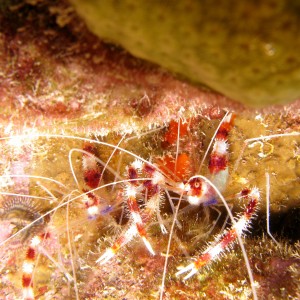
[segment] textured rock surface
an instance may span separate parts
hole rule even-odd
[[[300,46],[299,28],[300,24],[300,6],[299,1],[270,0],[264,1],[203,1],[192,0],[188,1],[137,1],[133,0],[119,1],[84,0],[71,0],[78,12],[86,22],[90,30],[99,36],[122,46],[136,56],[149,60],[185,76],[195,82],[201,83],[235,100],[252,105],[260,106],[276,103],[281,103],[297,99],[300,95],[299,83],[300,79],[300,61],[298,53]]]

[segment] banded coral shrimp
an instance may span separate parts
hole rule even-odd
[[[5,232],[9,238],[1,241],[1,246],[9,245],[10,240],[17,239],[22,236],[22,232],[28,233],[33,225],[51,215],[51,219],[56,232],[63,231],[67,231],[67,240],[59,236],[63,240],[61,244],[70,244],[69,228],[75,225],[79,232],[75,238],[77,242],[81,242],[87,247],[88,241],[83,242],[84,231],[89,236],[94,235],[89,224],[83,224],[88,219],[97,219],[93,210],[96,205],[90,205],[90,200],[98,197],[100,200],[105,201],[104,197],[98,196],[94,190],[100,190],[106,187],[102,185],[96,188],[82,169],[81,166],[81,159],[83,155],[84,165],[90,165],[91,161],[95,159],[95,163],[104,166],[104,170],[109,168],[91,154],[88,150],[88,143],[92,142],[97,144],[97,140],[72,136],[33,134],[11,137],[2,141],[6,140],[12,145],[12,149],[16,149],[20,140],[24,139],[20,146],[23,148],[28,144],[35,142],[34,148],[37,153],[30,155],[30,160],[31,168],[26,170],[27,174],[11,174],[8,168],[1,177],[3,184],[1,193],[3,196],[2,206],[5,214],[10,214],[13,210],[18,212],[28,210],[28,213],[32,212],[38,219],[33,220],[34,217],[25,220],[26,214],[20,217],[20,221],[24,227],[11,237],[11,232]],[[111,196],[106,198],[114,201],[111,205],[107,203],[97,203],[98,208],[104,208],[98,212],[102,217],[118,207],[118,200]],[[48,212],[39,215],[38,207],[34,205],[34,200],[47,202],[44,206],[43,210]],[[60,266],[56,263],[65,273],[68,280],[75,281],[75,275],[73,278],[69,272],[65,271],[66,267]],[[73,266],[72,251],[70,245],[69,250],[70,259],[65,261]],[[115,145],[98,142],[98,144],[109,146],[108,149],[117,150]],[[72,142],[65,148],[63,143],[57,141],[68,139]],[[57,159],[61,159],[61,163],[54,171],[53,164]],[[77,200],[81,203],[75,204],[76,208],[69,208],[69,204]],[[41,166],[37,162],[46,155],[46,159]],[[13,179],[25,179],[26,184],[20,184],[19,180],[14,181]],[[49,147],[45,146],[45,141],[52,139]],[[114,181],[107,186],[114,186],[118,183]],[[107,224],[112,224],[113,220],[106,219]],[[44,175],[27,175],[32,172]],[[29,240],[34,234],[32,233],[26,241],[28,245]],[[7,148],[3,151],[11,150],[9,145],[5,145]],[[74,216],[71,218],[68,213],[69,209]],[[10,188],[21,192],[10,192]],[[80,177],[74,174],[84,174],[81,178],[80,183]],[[94,230],[97,230],[98,225],[94,225]],[[82,143],[86,143],[82,151]],[[84,188],[85,184],[88,188],[85,192]],[[6,197],[13,197],[12,201]],[[93,240],[92,244],[96,244],[96,240]],[[21,199],[20,196],[24,198],[23,204]],[[26,171],[21,168],[21,173]],[[56,199],[62,199],[61,203]],[[4,216],[4,220],[10,219]],[[77,254],[81,253],[77,248]],[[32,294],[32,292],[25,292],[27,294]],[[9,246],[5,248],[12,250]],[[60,152],[57,152],[57,145]],[[23,164],[21,157],[20,155],[19,158]],[[64,173],[69,169],[68,174]],[[6,203],[11,203],[11,205],[6,205]],[[104,178],[107,174],[103,173]],[[20,204],[24,207],[19,208]],[[57,144],[52,141],[56,140]],[[36,155],[35,159],[31,158]],[[30,187],[28,186],[31,179]],[[85,162],[89,159],[89,163]]]
[[[166,269],[167,275],[165,280],[166,284],[164,297],[172,297],[170,294],[173,288],[174,295],[184,295],[184,289],[182,285],[182,278],[175,277],[176,269],[180,262],[183,266],[188,264],[189,259],[181,257],[184,247],[187,253],[193,253],[194,249],[191,249],[189,237],[184,238],[185,232],[193,227],[201,227],[201,221],[197,222],[188,218],[196,217],[195,215],[183,214],[184,208],[180,207],[178,217],[178,221],[183,227],[182,232],[175,226],[176,232],[172,235],[177,239],[174,244],[174,238],[168,253],[167,250],[168,234],[162,235],[160,226],[155,230],[156,217],[151,217],[149,226],[146,226],[147,236],[149,242],[156,255],[154,256],[148,253],[142,242],[137,238],[129,243],[129,247],[134,253],[133,258],[131,253],[127,249],[122,247],[114,257],[110,258],[108,262],[101,265],[94,265],[97,259],[101,263],[106,252],[105,248],[114,244],[116,240],[120,235],[109,231],[103,230],[105,222],[110,224],[119,221],[121,209],[117,206],[109,212],[119,209],[119,213],[115,216],[115,220],[109,215],[102,214],[97,220],[87,220],[87,212],[83,209],[83,205],[78,205],[79,200],[83,193],[79,190],[71,173],[71,168],[79,179],[83,177],[84,172],[80,169],[82,153],[74,149],[81,149],[84,142],[88,142],[97,145],[100,157],[105,163],[102,164],[103,168],[108,170],[108,165],[118,166],[120,159],[117,155],[125,153],[128,157],[123,159],[122,166],[119,171],[117,166],[110,168],[118,170],[111,175],[109,170],[104,177],[106,182],[101,183],[98,189],[102,196],[108,203],[107,207],[112,204],[109,200],[116,201],[119,191],[125,193],[127,185],[131,186],[135,180],[141,183],[151,180],[153,180],[153,176],[143,178],[143,174],[139,174],[136,179],[131,175],[126,175],[126,166],[127,168],[127,174],[131,164],[137,159],[142,162],[150,166],[154,166],[145,148],[154,147],[153,143],[157,145],[165,135],[167,129],[162,129],[152,138],[144,140],[135,139],[133,145],[124,147],[121,143],[121,138],[117,136],[117,142],[113,142],[112,139],[106,142],[95,139],[72,136],[39,135],[40,143],[43,144],[45,140],[58,139],[60,153],[65,153],[63,160],[65,163],[61,165],[62,171],[58,172],[58,175],[53,175],[53,171],[54,158],[61,157],[54,155],[51,160],[50,150],[48,154],[49,163],[47,172],[43,172],[37,167],[34,171],[42,174],[46,178],[53,178],[68,187],[67,190],[62,192],[63,197],[69,201],[59,204],[55,203],[52,212],[57,211],[61,216],[51,217],[54,226],[56,230],[67,227],[67,222],[68,218],[63,219],[62,216],[65,216],[68,205],[66,203],[70,203],[69,210],[70,223],[67,230],[72,236],[71,240],[72,250],[68,247],[68,251],[74,253],[73,261],[79,259],[80,265],[75,268],[75,272],[77,279],[78,298],[104,297],[106,295],[117,298],[121,296],[131,297],[133,295],[143,298],[142,293],[136,290],[134,295],[132,285],[136,284],[136,289],[147,289],[146,281],[149,281],[149,276],[155,276],[159,278],[155,280],[156,292],[160,291],[162,272],[164,268],[165,257],[170,258]],[[172,165],[169,161],[168,156],[159,150],[149,151],[153,155],[161,157],[155,162],[158,164],[163,163],[169,171],[163,168],[162,164],[157,170],[162,174],[174,181],[174,169]],[[172,232],[170,218],[174,217],[173,211],[162,208],[161,213],[163,224],[158,224],[165,226],[167,232]],[[171,197],[176,205],[177,205],[181,192],[170,188]],[[57,197],[58,190],[64,188],[52,187],[54,185],[42,183],[43,187],[47,186],[47,189]],[[54,287],[48,287],[50,291],[41,296],[47,298],[52,292],[56,295],[64,290]],[[176,134],[175,145],[177,150],[172,150],[167,146],[167,154],[178,153],[178,157],[180,157],[178,150],[177,136]],[[195,281],[193,278],[185,282],[186,292],[190,291],[188,286],[195,287]],[[45,196],[44,192],[39,191],[40,188],[35,187],[30,193],[36,196]],[[142,213],[147,209],[145,198],[145,194],[143,194],[140,201],[145,205],[139,208]],[[87,279],[92,273],[97,278],[87,285]],[[65,149],[61,141],[71,140],[71,144]],[[122,235],[127,232],[126,229],[130,224],[123,222],[122,228],[125,228]],[[63,245],[68,245],[68,240],[62,238],[60,242]],[[70,266],[70,253],[67,260],[68,271],[72,269]],[[124,178],[130,183],[126,185],[117,182],[123,180]],[[107,152],[102,149],[110,148],[110,152],[103,157],[103,153]],[[212,126],[211,131],[216,132],[217,126]],[[232,190],[225,193],[228,195],[235,194]],[[240,175],[240,176],[243,185],[246,179]],[[86,232],[92,237],[83,237]],[[85,185],[82,178],[79,185]],[[158,208],[156,199],[154,211]],[[233,206],[240,206],[240,200]],[[115,275],[109,274],[113,268]],[[249,288],[244,288],[250,296]],[[181,143],[184,142],[185,137],[181,137]],[[180,164],[176,158],[173,160],[176,166],[176,161]],[[127,218],[130,218],[130,212],[127,212]],[[107,197],[107,193],[111,193],[111,197]],[[74,278],[74,274],[70,271],[70,275]],[[248,283],[240,283],[244,287]],[[188,143],[185,149],[190,149]],[[186,175],[188,179],[193,177],[189,175]],[[122,278],[118,280],[115,276],[119,276]],[[121,285],[119,289],[115,286],[119,284]],[[77,293],[71,292],[72,297]],[[125,273],[127,277],[127,281],[124,279]],[[177,194],[177,201],[175,198],[174,194]],[[210,236],[205,239],[212,240]],[[152,263],[156,268],[150,267]],[[145,283],[145,288],[140,285]],[[120,147],[116,146],[120,141]],[[68,175],[63,174],[67,170]],[[157,293],[151,296],[157,297]],[[113,186],[115,191],[111,192]],[[41,154],[40,147],[38,153]],[[247,157],[247,153],[242,156]],[[47,164],[42,167],[47,168]],[[92,188],[89,192],[94,192]],[[227,259],[222,257],[222,261]],[[52,275],[52,279],[57,276]],[[53,152],[58,153],[57,149]],[[233,190],[238,189],[234,186]],[[180,176],[177,172],[176,176]],[[70,183],[66,183],[68,179]],[[170,131],[170,126],[167,131]],[[190,136],[185,139],[190,139]],[[97,280],[101,282],[96,283]]]
[[[71,171],[67,172],[68,168],[72,171],[75,167],[75,163],[68,160],[69,148],[65,151],[64,155],[57,155],[57,149],[50,149],[59,145],[60,150],[64,149],[63,143],[50,143],[48,149],[44,144],[46,135],[36,135],[32,134],[4,139],[9,143],[3,146],[2,151],[20,151],[22,154],[18,156],[18,165],[25,164],[26,167],[14,168],[14,160],[8,161],[1,179],[2,186],[1,193],[2,197],[1,202],[2,209],[1,219],[4,223],[1,239],[1,246],[2,252],[6,251],[10,254],[6,261],[19,258],[21,265],[23,259],[23,274],[18,270],[19,279],[23,278],[23,299],[33,299],[32,280],[32,269],[35,268],[35,281],[40,282],[35,288],[40,292],[36,296],[40,296],[44,294],[51,298],[51,293],[55,289],[74,284],[76,299],[78,297],[73,254],[74,248],[71,244],[70,228],[78,228],[75,239],[78,243],[84,240],[88,245],[89,236],[93,235],[86,221],[88,217],[85,207],[88,196],[93,191],[83,192],[83,182],[72,176]],[[50,261],[46,262],[49,266],[48,270],[44,270],[35,266],[35,260],[37,256],[35,252],[43,252]],[[28,169],[28,160],[23,160],[24,148],[29,144],[34,144],[29,161],[31,165]],[[113,207],[117,206],[116,202],[112,205],[100,203],[99,208],[104,208],[99,213],[106,216]],[[36,238],[43,233],[48,239],[43,238],[43,245],[31,245],[31,238]],[[39,287],[45,280],[51,284],[50,278],[54,276],[51,272],[53,268],[59,272],[55,276],[57,280],[51,285]],[[62,164],[53,170],[53,164],[57,158],[64,159]],[[47,136],[46,140],[51,139],[65,140],[65,136]],[[77,200],[76,209],[68,205]],[[22,149],[17,149],[19,140],[23,140],[21,144]],[[41,157],[43,161],[43,165],[38,164]],[[80,254],[79,246],[76,251],[76,255]],[[36,229],[40,223],[44,225],[37,230]],[[60,279],[62,284],[55,286]],[[15,287],[21,288],[18,282]],[[74,150],[74,142],[70,148]],[[82,141],[78,137],[81,146]],[[45,154],[47,159],[42,158]],[[78,174],[83,173],[77,170]],[[74,230],[71,234],[76,234]],[[42,273],[39,278],[38,273]]]

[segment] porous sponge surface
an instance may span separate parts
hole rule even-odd
[[[231,98],[247,104],[259,106],[290,101],[296,99],[300,96],[300,91],[298,83],[300,79],[300,57],[298,53],[300,42],[299,28],[300,24],[300,4],[296,1],[271,0],[261,1],[219,1],[215,0],[207,1],[145,1],[127,0],[121,1],[113,0],[109,1],[91,0],[71,0],[79,13],[85,20],[91,31],[101,37],[124,47],[136,56],[149,60],[186,77],[193,81],[207,86]]]

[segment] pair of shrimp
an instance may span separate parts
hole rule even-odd
[[[152,244],[148,228],[156,214],[162,232],[166,234],[168,230],[160,213],[161,204],[166,196],[172,202],[167,193],[177,194],[179,199],[176,209],[173,208],[174,221],[170,229],[170,234],[160,294],[162,299],[168,259],[170,253],[171,235],[174,231],[181,200],[196,206],[201,204],[208,205],[213,205],[221,201],[227,208],[231,219],[232,227],[216,237],[214,242],[193,262],[180,269],[176,275],[180,276],[187,272],[183,279],[188,279],[217,258],[236,241],[243,247],[241,237],[248,228],[251,220],[254,216],[260,199],[259,189],[253,186],[247,187],[235,195],[248,203],[244,212],[235,220],[225,200],[221,193],[226,189],[229,173],[229,155],[227,138],[231,130],[233,119],[233,114],[227,114],[218,127],[212,140],[213,147],[208,164],[209,175],[205,177],[201,175],[189,176],[189,166],[193,163],[187,150],[189,145],[182,151],[176,150],[175,158],[168,154],[161,157],[153,163],[120,146],[122,139],[115,145],[101,141],[78,137],[43,134],[37,134],[36,138],[44,137],[48,139],[62,139],[83,142],[83,149],[73,147],[69,152],[69,163],[76,186],[77,192],[71,191],[65,201],[55,207],[28,224],[24,225],[24,232],[34,224],[73,202],[80,199],[83,203],[78,206],[82,211],[86,210],[88,219],[92,222],[112,213],[119,204],[120,199],[123,200],[128,220],[126,227],[118,238],[112,244],[96,261],[100,264],[104,265],[121,251],[123,247],[135,238],[140,237],[151,256],[157,254],[155,248]],[[177,147],[183,138],[184,134],[190,130],[190,126],[182,122],[173,122],[166,131],[164,140],[171,144],[175,142]],[[134,158],[134,162],[129,162],[124,175],[110,167],[110,161],[119,154],[125,153]],[[35,258],[31,253],[39,247],[31,238],[40,236],[45,239],[46,230],[44,227],[44,233],[38,232],[27,241],[28,250],[25,255],[24,264]],[[83,183],[79,183],[76,174],[80,168],[74,168],[74,157],[78,159],[78,154],[82,155],[83,164],[82,171]],[[32,286],[32,277],[23,286],[24,298],[34,298]],[[110,154],[105,163],[98,158],[99,154],[95,145],[111,150]],[[255,284],[251,274],[251,269],[247,261],[253,293],[255,299]],[[110,192],[101,192],[115,186],[120,186],[109,197]],[[246,140],[245,145],[266,139],[262,138],[253,140]],[[113,180],[107,184],[108,178],[108,172],[115,174]],[[23,278],[26,278],[29,269],[24,267]],[[74,281],[75,270],[72,276],[65,276]],[[18,231],[15,236],[22,235],[22,230]],[[275,135],[268,138],[276,138],[284,135]],[[25,174],[26,179],[31,177]],[[295,132],[295,136],[300,134]],[[38,180],[43,180],[41,176]],[[139,202],[143,202],[142,207]]]

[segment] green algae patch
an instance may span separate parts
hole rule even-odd
[[[282,103],[297,99],[300,95],[300,91],[298,83],[300,79],[300,59],[298,53],[300,42],[300,37],[298,33],[300,8],[299,1],[268,0],[263,2],[251,1],[180,1],[147,1],[139,2],[132,0],[121,1],[71,0],[80,16],[85,20],[91,31],[100,37],[121,45],[134,55],[156,63],[188,78],[192,81],[205,85],[231,98],[252,106],[262,106],[277,103]]]

